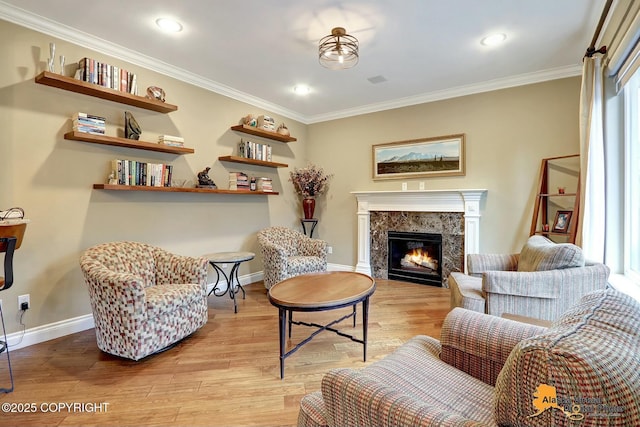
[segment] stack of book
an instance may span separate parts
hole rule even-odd
[[[272,179],[270,178],[262,177],[258,179],[257,185],[257,189],[258,191],[267,192],[273,192]]]
[[[269,116],[263,115],[262,115],[258,117],[257,126],[258,128],[269,131],[274,132],[276,131],[275,120],[275,119]]]
[[[141,162],[133,160],[124,160],[116,159],[112,161],[112,176],[117,179],[118,185],[145,186],[166,187],[170,187],[173,169],[172,165]]]
[[[245,190],[250,191],[250,184],[249,179],[247,175],[241,172],[229,172],[229,190]]]
[[[158,143],[160,144],[178,147],[183,147],[184,145],[184,138],[176,136],[166,135],[160,135],[158,138]]]
[[[137,79],[135,74],[119,67],[100,62],[90,58],[85,57],[78,62],[79,66],[76,78],[83,81],[124,92],[137,95],[138,94]]]
[[[92,115],[85,113],[79,112],[74,116],[72,117],[73,127],[73,131],[87,133],[104,135],[106,128],[106,119],[103,117]]]

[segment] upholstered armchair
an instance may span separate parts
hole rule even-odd
[[[640,304],[631,297],[611,289],[590,293],[548,328],[528,324],[458,308],[453,309],[444,321],[440,339],[417,335],[386,357],[359,370],[345,368],[331,370],[323,377],[320,390],[306,395],[301,401],[298,422],[299,427],[341,426],[409,427],[424,426],[474,427],[485,426],[635,426],[640,425],[640,337]]]
[[[80,264],[88,289],[90,301],[94,317],[97,344],[102,351],[121,357],[137,360],[159,351],[191,334],[206,324],[209,316],[206,296],[208,259],[175,255],[156,247],[141,243],[129,242],[112,242],[98,245],[87,249],[81,257]]]
[[[542,236],[531,236],[518,254],[470,254],[467,258],[468,275],[458,272],[451,272],[448,282],[451,292],[451,306],[464,308],[493,315],[511,314],[553,321],[574,304],[584,295],[592,291],[606,288],[610,269],[604,264],[585,261],[581,248],[575,245],[566,243],[558,244]]]
[[[282,226],[274,226],[259,231],[257,237],[263,255],[264,271],[264,285],[268,290],[275,284],[285,279],[307,273],[325,271],[327,270],[327,245],[325,241],[310,238],[302,233]]]

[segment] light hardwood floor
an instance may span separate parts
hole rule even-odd
[[[321,378],[328,369],[339,367],[361,368],[384,357],[412,336],[422,334],[438,337],[444,318],[449,311],[449,289],[386,280],[377,280],[377,290],[371,298],[369,325],[368,361],[362,361],[362,345],[327,331],[320,334],[285,361],[285,379],[279,378],[278,341],[278,311],[268,301],[262,281],[246,286],[247,300],[240,300],[237,315],[229,297],[209,297],[209,321],[203,328],[171,349],[136,362],[111,356],[98,350],[93,329],[11,352],[15,386],[14,392],[0,395],[4,410],[8,403],[15,403],[11,409],[22,408],[22,413],[0,413],[0,424],[21,426],[120,425],[290,426],[296,424],[300,399],[307,393],[319,390]],[[296,318],[321,322],[336,319],[348,309],[317,313],[296,313]],[[339,328],[362,337],[360,304],[355,331],[350,319],[339,324]],[[313,329],[294,325],[291,343],[295,344],[308,336]],[[0,354],[0,386],[7,386],[6,356]],[[57,403],[91,403],[83,407],[58,409]],[[25,412],[25,403],[36,412]],[[103,412],[89,413],[88,408],[95,408]]]

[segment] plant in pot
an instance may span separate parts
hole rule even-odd
[[[297,193],[303,197],[302,203],[305,220],[313,218],[315,207],[315,197],[325,194],[328,190],[329,182],[333,175],[325,173],[323,169],[313,164],[309,163],[305,168],[294,168],[290,173],[290,177],[289,181],[292,182]]]

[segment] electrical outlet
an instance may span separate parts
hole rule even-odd
[[[327,249],[328,254],[332,254],[333,253],[333,249],[332,246],[328,246]]]
[[[30,294],[24,294],[26,295],[22,295],[18,296],[18,310],[25,310],[30,308]],[[23,307],[23,303],[24,305],[26,302],[26,308]]]

